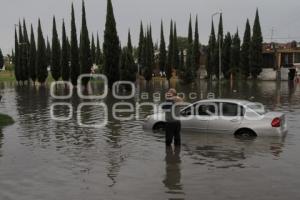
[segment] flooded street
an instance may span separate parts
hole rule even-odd
[[[143,120],[118,121],[112,119],[111,107],[118,101],[110,96],[104,100],[108,107],[109,116],[107,125],[103,128],[83,128],[79,126],[76,116],[76,110],[81,102],[91,102],[74,97],[68,100],[55,100],[50,94],[49,87],[45,88],[21,87],[11,83],[0,83],[2,99],[0,105],[0,112],[12,116],[17,122],[13,125],[0,130],[0,200],[12,199],[29,200],[35,199],[52,200],[70,199],[74,200],[125,199],[213,199],[273,199],[300,199],[300,193],[300,122],[300,85],[286,83],[267,82],[253,82],[227,83],[222,85],[220,92],[222,97],[248,99],[262,103],[269,109],[286,113],[288,121],[289,132],[285,138],[271,137],[259,137],[253,140],[242,140],[235,138],[231,135],[182,133],[182,148],[173,153],[165,150],[164,137],[162,133],[145,132],[142,128]],[[209,92],[220,93],[216,84],[208,85],[205,81],[193,86],[176,86],[178,92],[197,94],[197,98],[185,99],[192,102],[206,97]],[[56,102],[67,102],[72,104],[74,111],[70,120],[62,122],[52,120],[50,116],[51,105]],[[86,105],[82,110],[85,123],[97,123],[102,117],[101,112]],[[149,92],[151,98],[146,101],[153,102],[152,93],[158,91],[163,95],[167,87],[162,82],[156,82],[149,86],[141,86],[141,92]],[[57,116],[68,116],[68,108],[55,112]],[[142,116],[150,115],[150,110],[146,109],[141,111]],[[127,101],[135,103],[136,99]]]

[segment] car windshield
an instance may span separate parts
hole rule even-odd
[[[266,112],[266,111],[263,105],[258,103],[249,103],[251,104],[247,104],[246,107],[251,110],[261,115],[265,114]]]

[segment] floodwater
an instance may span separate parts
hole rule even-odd
[[[50,95],[49,86],[45,88],[20,86],[10,83],[0,83],[0,92],[3,98],[0,104],[0,112],[11,115],[17,121],[14,125],[0,129],[0,200],[63,200],[67,199],[78,200],[122,199],[126,200],[155,199],[210,199],[215,200],[222,199],[279,199],[300,199],[300,85],[284,82],[280,83],[270,82],[251,82],[227,83],[222,85],[220,91],[215,84],[210,85],[204,82],[200,82],[192,86],[176,86],[179,92],[183,92],[188,95],[192,91],[190,98],[186,97],[187,101],[195,101],[206,97],[209,92],[216,92],[223,97],[249,99],[263,103],[269,109],[286,113],[288,119],[289,131],[288,135],[284,138],[273,137],[257,138],[253,140],[241,140],[229,135],[186,133],[182,133],[183,146],[174,152],[166,151],[164,144],[164,137],[162,133],[145,132],[142,128],[143,120],[135,119],[124,121],[113,119],[112,107],[119,101],[109,96],[103,102],[108,106],[108,122],[106,126],[101,128],[81,127],[77,119],[78,109],[82,103],[101,102],[97,101],[79,99],[77,95],[67,100],[56,100]],[[163,95],[166,85],[161,82],[155,82],[147,86],[141,86],[139,98],[122,101],[131,103],[153,101],[153,92],[158,91]],[[85,105],[81,107],[82,123],[89,125],[103,121],[103,111],[101,107]],[[66,106],[55,107],[54,112],[56,117],[71,117],[64,121],[56,121],[51,118],[50,112],[52,104],[61,102],[70,104],[73,109],[70,116],[70,108]],[[144,108],[139,111],[143,117],[151,112],[148,108]],[[149,92],[149,100],[145,99],[145,92]]]

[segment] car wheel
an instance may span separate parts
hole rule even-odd
[[[256,133],[253,131],[249,129],[242,129],[240,130],[235,133],[235,137],[241,139],[251,139],[257,137]]]
[[[153,131],[156,132],[160,132],[165,131],[165,123],[161,122],[157,123],[153,126]]]

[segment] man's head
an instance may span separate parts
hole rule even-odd
[[[170,88],[166,94],[167,99],[168,98],[171,98],[177,96],[177,92],[174,88]]]

